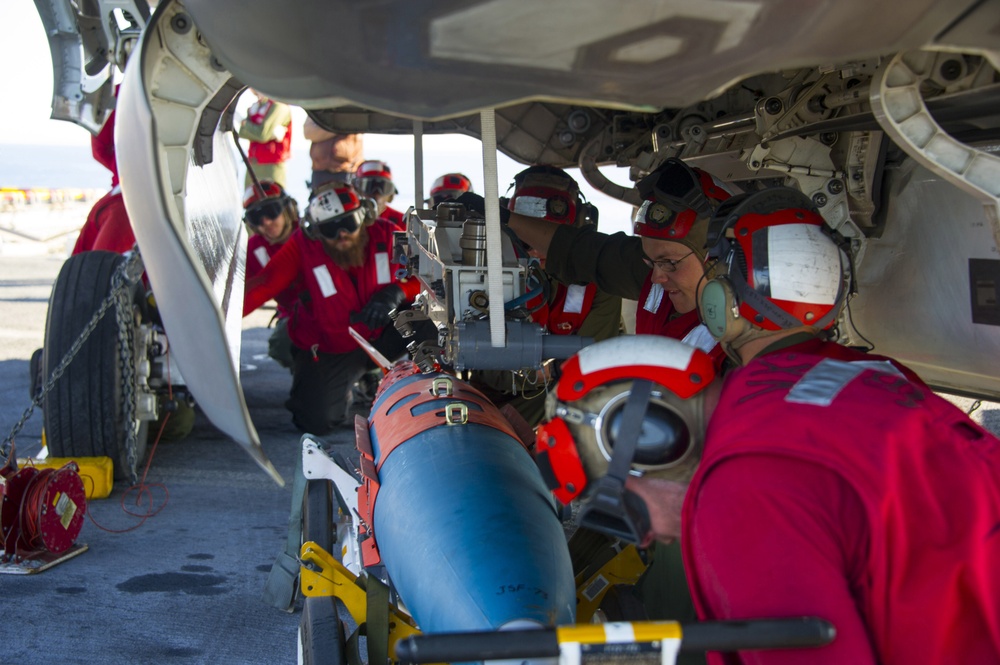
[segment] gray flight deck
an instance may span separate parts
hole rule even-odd
[[[48,570],[30,575],[0,575],[0,665],[93,663],[114,664],[175,663],[251,664],[295,662],[298,616],[264,605],[260,597],[272,561],[284,545],[290,501],[290,483],[300,436],[283,405],[291,380],[289,372],[266,357],[269,311],[260,311],[245,319],[242,360],[246,398],[267,454],[289,484],[278,488],[236,444],[224,437],[200,413],[191,437],[158,445],[146,481],[164,485],[150,489],[154,504],[163,509],[133,530],[121,534],[100,529],[125,530],[141,520],[125,513],[121,502],[127,485],[118,482],[109,498],[89,502],[89,513],[77,542],[88,544],[89,550]],[[6,256],[0,251],[0,427],[5,437],[29,403],[28,358],[42,341],[48,295],[64,257],[60,255]],[[39,450],[43,416],[37,411],[17,438],[18,457],[35,455]],[[131,494],[125,506],[134,512],[143,512]],[[337,437],[347,443],[353,439],[346,430]]]

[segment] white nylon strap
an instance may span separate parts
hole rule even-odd
[[[423,208],[424,187],[423,158],[423,121],[419,120],[413,120],[414,154],[414,185],[415,189],[414,200],[414,206],[417,208]]]
[[[495,110],[491,108],[480,112],[483,155],[484,190],[486,221],[486,252],[487,278],[491,340],[491,347],[505,347],[505,330],[502,261],[501,230],[500,225]]]

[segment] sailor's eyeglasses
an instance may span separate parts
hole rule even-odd
[[[666,259],[658,260],[654,260],[644,256],[642,260],[646,265],[652,269],[657,269],[663,272],[671,273],[676,271],[679,264],[688,257],[695,253],[693,250],[692,251],[678,259],[674,260]]]

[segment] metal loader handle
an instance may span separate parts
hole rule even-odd
[[[624,644],[638,644],[659,645],[660,641],[680,639],[679,651],[729,651],[763,649],[817,647],[830,643],[835,636],[835,628],[828,621],[813,617],[707,622],[680,624],[676,622],[642,622],[570,626],[535,630],[450,633],[410,636],[396,644],[396,657],[402,663],[436,663],[509,659],[543,658],[560,657],[563,645],[572,643],[583,645],[583,653],[600,653],[604,659],[618,654],[623,658],[634,659],[637,653],[632,649],[615,649]],[[623,633],[633,637],[625,643],[620,638]]]

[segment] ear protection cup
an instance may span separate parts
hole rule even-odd
[[[300,227],[304,236],[311,240],[319,240],[320,236],[316,230],[314,225],[308,216],[305,217],[300,220]]]
[[[727,277],[716,277],[708,282],[702,290],[699,302],[699,310],[702,320],[714,338],[721,343],[728,343],[734,340],[750,328],[750,322],[739,315],[739,303],[731,283]]]
[[[371,226],[377,219],[377,205],[373,199],[365,198],[361,198],[360,202],[364,210],[364,215],[363,226]]]

